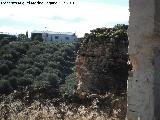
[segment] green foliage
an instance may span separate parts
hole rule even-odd
[[[54,88],[58,88],[60,86],[58,84],[60,83],[57,83],[61,80],[59,80],[60,78],[56,75],[57,74],[51,73],[47,76],[47,78],[49,82]]]
[[[92,29],[90,34],[85,34],[85,35],[82,42],[83,42],[83,46],[81,46],[79,50],[79,54],[83,56],[87,55],[86,50],[87,52],[88,47],[92,48],[96,48],[99,45],[107,47],[102,49],[106,50],[105,49],[107,50],[106,54],[102,54],[105,55],[100,57],[102,58],[99,58],[100,63],[94,63],[93,65],[91,60],[90,63],[93,66],[88,66],[89,68],[87,69],[92,70],[96,73],[95,76],[95,78],[99,79],[100,81],[93,83],[95,87],[95,88],[92,89],[97,89],[101,91],[101,92],[111,90],[109,91],[114,91],[120,93],[123,91],[126,91],[127,85],[128,73],[129,69],[129,65],[127,64],[128,60],[128,40],[127,31],[128,27],[127,25],[119,24],[112,28],[98,28],[93,30]],[[97,56],[95,55],[93,50],[93,55],[89,55],[92,56],[93,58]]]
[[[19,34],[17,38],[18,41],[23,41],[28,40],[28,37],[24,34]]]
[[[10,84],[12,87],[12,88],[17,89],[18,85],[17,81],[18,83],[18,78],[14,76],[13,76],[8,79]]]
[[[0,74],[5,75],[9,73],[9,70],[8,65],[4,64],[1,64],[0,67]]]
[[[65,78],[65,84],[61,85],[60,90],[60,91],[63,97],[65,95],[70,96],[74,95],[78,84],[78,79],[77,81],[75,73],[73,73],[71,74]]]
[[[9,76],[11,76],[20,77],[24,75],[23,70],[19,69],[12,69],[9,74]]]
[[[43,43],[37,40],[33,41],[28,41],[28,40],[25,35],[21,34],[20,34],[17,39],[18,41],[11,44],[3,44],[3,45],[0,49],[0,81],[2,80],[2,88],[6,86],[9,86],[9,90],[7,90],[7,94],[8,93],[15,89],[16,90],[21,90],[21,88],[29,87],[33,86],[33,90],[37,90],[38,88],[36,87],[42,88],[46,91],[51,95],[52,93],[59,92],[59,86],[65,83],[65,78],[73,72],[72,68],[74,65],[74,63],[76,55],[76,51],[75,47],[76,43]],[[6,93],[6,92],[2,91],[1,93]]]
[[[0,80],[0,94],[9,94],[12,90],[12,88],[8,80]]]
[[[8,45],[10,41],[7,39],[1,39],[0,42],[0,47],[6,45],[7,43]]]
[[[40,33],[32,33],[32,35],[30,36],[32,36],[31,40],[35,41],[39,41],[42,42],[43,41],[42,34]]]
[[[26,74],[18,80],[18,85],[21,86],[28,86],[32,84],[33,82],[33,76],[29,74]]]
[[[5,41],[6,40],[10,41],[14,41],[18,38],[14,35],[4,34],[0,34],[0,42],[4,40]]]

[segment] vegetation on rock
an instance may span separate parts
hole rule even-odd
[[[128,72],[131,66],[127,64],[128,60],[128,41],[127,30],[128,26],[126,25],[116,25],[115,27],[111,28],[98,28],[94,30],[93,31],[92,29],[90,34],[85,34],[83,41],[80,48],[78,52],[78,56],[76,61],[77,67],[77,76],[80,84],[79,85],[79,91],[82,92],[100,93],[104,93],[109,91],[113,93],[119,93],[126,92],[127,84]]]

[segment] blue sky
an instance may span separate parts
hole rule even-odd
[[[54,5],[45,4],[41,5],[27,5],[29,4],[21,5],[13,5],[9,4],[5,5],[0,4],[0,32],[6,32],[14,34],[25,33],[28,29],[29,33],[34,30],[48,30],[58,32],[76,32],[76,33],[79,37],[83,37],[84,33],[88,32],[92,29],[94,29],[100,27],[112,27],[117,24],[128,24],[129,15],[128,6],[128,0],[57,0],[58,4]],[[57,1],[55,0],[43,0],[44,3],[52,1]],[[75,2],[75,4],[64,4],[64,1],[69,3],[70,2]],[[22,1],[22,0],[13,0],[16,1]],[[29,1],[27,0],[23,0],[25,2]],[[29,0],[31,1],[37,1],[35,0]],[[5,0],[8,1],[9,3],[9,0]],[[1,3],[2,0],[0,0]]]

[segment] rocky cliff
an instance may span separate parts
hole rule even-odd
[[[126,91],[126,87],[128,74],[128,63],[127,65],[128,57],[128,43],[127,30],[128,26],[124,25],[117,25],[113,28],[98,28],[94,30],[93,31],[92,29],[90,34],[85,34],[85,35],[81,44],[76,61],[76,75],[79,83],[78,86],[78,92],[81,93],[104,93],[108,91],[112,91],[117,92],[122,91]]]

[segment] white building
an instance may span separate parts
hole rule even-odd
[[[42,38],[44,42],[59,41],[63,41],[68,42],[73,41],[77,39],[77,37],[75,33],[67,32],[59,32],[45,31],[35,31],[31,32],[31,39],[34,39],[36,37],[41,37]]]

